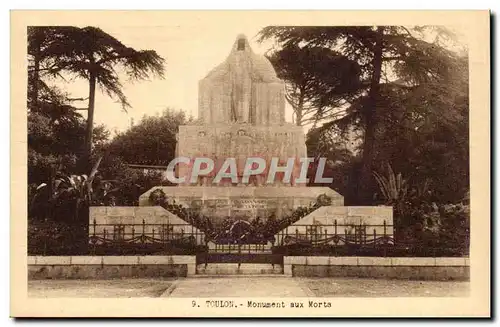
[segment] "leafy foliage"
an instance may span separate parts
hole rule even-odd
[[[78,159],[80,157],[85,136],[85,120],[69,103],[66,96],[53,87],[49,95],[41,91],[36,107],[33,103],[29,104],[28,119],[28,182],[40,184],[54,177],[56,172],[67,174],[75,171]],[[109,132],[101,124],[93,130],[93,142],[96,149],[102,147],[109,137]]]
[[[450,46],[457,47],[450,32],[440,26],[377,26],[298,27],[286,26],[271,26],[260,31],[261,40],[272,39],[276,41],[274,58],[286,57],[290,49],[305,56],[318,49],[334,52],[346,61],[353,61],[359,68],[357,90],[341,91],[331,98],[323,97],[323,102],[312,102],[312,115],[331,120],[320,126],[313,126],[307,136],[308,155],[328,157],[327,175],[335,179],[331,186],[344,195],[346,205],[373,204],[383,203],[394,207],[399,240],[421,238],[433,230],[431,238],[443,240],[455,233],[440,223],[444,218],[450,221],[462,221],[466,213],[447,214],[438,208],[459,202],[469,191],[469,143],[468,58],[465,50],[452,51]],[[296,65],[301,76],[313,76],[316,71],[313,67],[301,65],[300,60]],[[281,74],[289,88],[296,84],[297,76],[289,74]],[[322,108],[329,105],[334,108],[329,117],[322,116]],[[341,71],[325,69],[324,74],[341,75]],[[285,71],[294,71],[284,64]]]
[[[404,202],[406,197],[408,193],[408,185],[406,180],[402,178],[401,173],[395,174],[390,164],[387,164],[387,175],[383,176],[375,171],[373,173],[377,182],[384,199],[388,205],[396,205],[401,202]],[[401,211],[400,214],[404,214]]]
[[[384,161],[393,161],[395,153],[405,147],[406,152],[412,149],[413,141],[422,131],[422,124],[429,126],[441,124],[452,127],[456,121],[460,124],[468,121],[460,109],[464,108],[455,101],[467,101],[467,90],[466,59],[444,47],[446,38],[451,35],[442,28],[429,26],[408,28],[403,26],[357,26],[311,27],[271,26],[263,29],[260,33],[261,40],[274,39],[285,56],[290,48],[308,53],[314,49],[322,48],[326,51],[333,51],[347,60],[355,62],[360,69],[357,92],[345,92],[323,100],[320,106],[315,104],[316,114],[322,117],[322,105],[329,105],[335,108],[330,117],[331,122],[325,123],[316,133],[338,127],[344,130],[352,130],[363,135],[363,144],[361,153],[362,163],[358,185],[358,203],[370,204],[373,200],[374,186],[372,176],[374,165],[379,154],[388,154],[378,150],[382,147],[391,148],[391,158],[384,158]],[[405,141],[394,147],[394,133],[398,133],[396,140],[404,135]],[[345,106],[338,106],[339,98],[347,101]],[[327,70],[325,74],[338,74],[336,69]],[[294,85],[294,78],[288,78],[288,85]],[[434,41],[427,41],[429,35],[434,36]],[[302,74],[315,74],[313,70]],[[303,70],[309,68],[296,64]],[[335,84],[331,82],[331,87],[335,89]]]
[[[161,189],[157,189],[150,193],[149,198],[149,202],[154,206],[156,206],[164,204],[167,202],[167,198],[165,192]]]
[[[101,202],[96,205],[106,205],[125,206],[133,206],[138,205],[139,196],[155,186],[168,185],[168,182],[164,180],[163,174],[158,171],[144,171],[140,169],[135,169],[131,168],[119,158],[108,153],[103,159],[99,173],[96,177],[96,182],[101,183],[110,183],[112,189],[117,189],[117,191],[110,193],[108,199],[100,197]]]
[[[135,125],[126,131],[115,136],[107,148],[110,155],[115,156],[127,163],[133,164],[162,165],[166,166],[175,156],[176,138],[176,134],[180,125],[184,125],[192,122],[192,118],[187,116],[183,111],[177,111],[170,109],[165,109],[160,115],[154,116],[145,116]]]
[[[29,199],[28,216],[29,220],[28,237],[28,249],[30,253],[43,254],[79,254],[86,253],[87,248],[88,224],[88,214],[89,206],[95,203],[97,193],[93,184],[101,159],[99,158],[89,175],[61,175],[37,186],[29,189]]]
[[[276,69],[278,77],[286,81],[286,98],[294,110],[295,123],[299,126],[316,123],[326,117],[331,117],[333,111],[346,103],[346,97],[352,93],[356,93],[359,89],[360,66],[355,62],[348,59],[337,52],[323,47],[309,47],[301,49],[296,44],[271,53],[268,58]],[[341,111],[335,114],[341,115]]]

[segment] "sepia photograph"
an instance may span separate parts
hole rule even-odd
[[[86,316],[86,302],[96,306],[87,316],[107,316],[98,305],[122,308],[111,316],[146,316],[149,307],[152,316],[339,316],[342,302],[347,316],[363,316],[370,308],[352,308],[356,300],[368,307],[372,300],[396,301],[401,314],[434,315],[489,315],[489,13],[485,11],[433,14],[404,12],[411,20],[393,19],[398,13],[330,13],[292,13],[234,12],[95,12],[11,12],[18,20],[11,32],[19,35],[11,77],[18,93],[12,103],[12,145],[19,135],[18,159],[12,158],[12,187],[21,189],[12,241],[20,256],[12,259],[19,271],[11,296],[20,300],[11,309],[13,316]],[[176,303],[153,312],[162,303]],[[478,35],[486,42],[480,48]]]

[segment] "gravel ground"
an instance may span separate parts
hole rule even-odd
[[[98,298],[106,298],[110,297],[119,298],[144,297],[159,297],[171,286],[175,279],[113,279],[109,280],[30,280],[28,283],[28,297],[55,297]]]
[[[446,281],[434,281],[400,280],[368,279],[359,278],[359,279],[348,278],[301,278],[300,283],[310,296],[325,297],[465,297],[469,296],[470,282]]]
[[[254,296],[264,297],[268,296],[317,297],[460,297],[469,296],[470,282],[442,281],[426,281],[342,278],[293,278],[281,277],[257,277],[189,278],[178,280],[172,290],[171,297],[212,297],[219,296],[223,297]],[[174,283],[175,279],[115,279],[111,280],[32,280],[28,282],[28,296],[35,297],[121,298],[170,296],[165,292]]]

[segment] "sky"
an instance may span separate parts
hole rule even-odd
[[[155,115],[160,113],[167,107],[184,111],[189,115],[197,118],[198,110],[198,81],[206,76],[210,70],[225,60],[228,55],[237,36],[241,33],[246,35],[254,52],[262,55],[273,46],[271,42],[257,43],[257,35],[264,25],[247,20],[230,24],[214,24],[210,21],[205,22],[199,19],[189,20],[182,24],[148,25],[128,25],[124,22],[101,23],[93,26],[99,27],[125,44],[138,50],[150,49],[155,51],[166,60],[166,72],[164,80],[154,77],[149,80],[130,82],[126,76],[122,76],[123,89],[131,105],[127,112],[123,111],[120,104],[106,95],[98,91],[96,97],[94,124],[104,124],[112,133],[126,130],[131,124],[132,120],[136,123],[145,115]],[[86,98],[88,94],[88,84],[85,80],[75,79],[65,83],[58,82],[57,85],[70,93],[72,97],[79,97]],[[287,121],[292,122],[292,108],[287,104],[285,117]],[[74,105],[80,107],[87,107],[87,102]],[[86,112],[80,111],[85,116]]]
[[[254,52],[262,55],[273,45],[269,42],[260,44],[256,36],[263,26],[246,23],[242,28],[229,28],[223,25],[212,24],[203,26],[192,24],[188,24],[181,26],[136,26],[98,25],[101,29],[115,37],[125,44],[139,50],[153,49],[166,60],[166,74],[163,80],[154,77],[150,80],[129,82],[124,75],[122,81],[124,91],[132,107],[125,112],[121,109],[121,105],[101,92],[97,92],[95,108],[95,124],[106,124],[110,131],[122,131],[130,127],[132,117],[136,124],[143,115],[155,115],[168,107],[185,111],[197,118],[198,102],[198,81],[206,76],[211,69],[224,61],[229,54],[236,38],[241,33],[246,35]],[[58,85],[70,93],[74,97],[81,97],[86,98],[88,94],[88,83],[79,79]],[[287,120],[291,121],[292,108],[287,108]],[[87,107],[86,103],[76,105],[78,107]]]

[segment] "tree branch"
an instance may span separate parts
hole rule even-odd
[[[412,33],[404,26],[399,26],[404,29],[410,37],[413,37]]]
[[[66,98],[66,100],[71,101],[84,101],[88,100],[88,96],[87,98]]]
[[[106,62],[119,59],[123,59],[131,56],[127,55],[116,55],[114,56],[109,57],[105,58],[102,58],[96,62],[96,65],[99,65]]]

